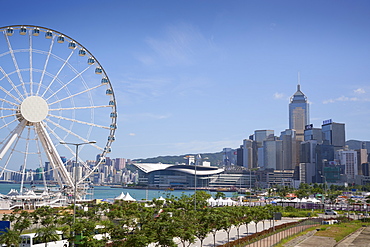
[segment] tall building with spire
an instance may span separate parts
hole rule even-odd
[[[294,129],[296,132],[296,138],[299,142],[304,140],[304,134],[305,126],[309,124],[309,105],[307,99],[307,98],[302,92],[300,89],[300,85],[298,82],[297,89],[297,90],[293,96],[291,97],[289,107],[289,129]]]

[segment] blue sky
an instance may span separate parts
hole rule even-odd
[[[311,102],[310,109],[311,122],[316,127],[320,127],[323,120],[329,119],[346,124],[346,139],[370,140],[370,1],[246,1],[191,0],[183,1],[120,1],[116,0],[98,1],[17,1],[3,0],[1,5],[6,8],[0,16],[1,26],[17,24],[38,25],[60,31],[81,43],[98,59],[109,76],[115,91],[119,116],[115,142],[110,157],[136,158],[220,151],[225,147],[236,148],[257,129],[274,129],[277,136],[288,127],[288,108],[289,98],[296,90],[298,71],[300,75],[301,88]]]

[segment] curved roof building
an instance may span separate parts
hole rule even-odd
[[[184,165],[175,165],[156,163],[137,163],[133,164],[139,169],[139,183],[145,185],[157,187],[191,187],[195,185],[195,176],[197,180],[197,187],[208,187],[209,181],[211,176],[222,173],[224,169],[218,167],[206,166]]]

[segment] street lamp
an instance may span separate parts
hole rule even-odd
[[[80,143],[71,143],[63,141],[60,141],[60,144],[67,145],[74,145],[76,148],[75,157],[74,182],[74,199],[73,218],[73,225],[75,225],[76,210],[77,186],[77,172],[78,156],[78,152],[79,146],[87,144],[93,144],[97,142],[95,141],[91,141]],[[73,247],[75,244],[75,238],[72,243],[73,243]],[[75,233],[73,230],[73,237],[75,237]]]
[[[196,175],[197,169],[197,164],[198,166],[201,161],[201,157],[199,153],[196,158],[195,166],[194,179],[194,210],[196,210],[196,197],[197,181],[197,173]]]
[[[251,184],[252,184],[251,180],[251,176],[252,172],[251,174],[251,168],[249,168],[249,193],[250,191],[249,198],[249,206],[251,206],[251,196],[252,192],[251,188],[252,188]]]

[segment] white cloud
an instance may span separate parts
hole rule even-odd
[[[123,99],[127,103],[133,104],[140,102],[146,102],[151,100],[162,96],[168,92],[169,85],[172,83],[170,79],[164,78],[132,78],[132,77],[120,82],[120,86],[117,91],[117,95],[124,96],[119,98]]]
[[[270,30],[274,30],[276,28],[277,24],[275,23],[270,23]]]
[[[168,114],[163,114],[145,113],[139,113],[135,114],[124,114],[123,118],[127,121],[139,121],[156,120],[160,120],[169,118],[172,115]]]
[[[274,99],[280,99],[285,98],[285,95],[283,93],[279,93],[278,92],[274,93]]]
[[[195,27],[189,24],[185,23],[181,23],[176,25],[169,25],[165,30],[165,36],[157,38],[152,37],[148,37],[146,41],[150,48],[152,48],[160,58],[165,59],[168,65],[181,64],[191,64],[197,60],[193,57],[197,55],[199,49],[203,50],[208,47],[209,43],[203,36],[199,30]],[[151,61],[147,56],[144,61]]]
[[[331,99],[325,100],[324,99],[323,104],[325,104],[339,102],[354,101],[358,101],[362,100],[356,97],[351,97],[341,96],[335,99]]]
[[[358,94],[362,94],[366,93],[365,89],[361,88],[357,88],[359,89],[354,90],[354,93]]]
[[[135,136],[137,134],[133,133],[129,133],[128,135],[131,136]]]

